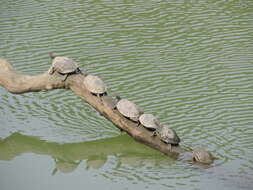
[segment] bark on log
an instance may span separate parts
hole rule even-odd
[[[164,143],[157,137],[152,137],[151,132],[142,127],[136,127],[136,123],[133,122],[127,119],[123,116],[116,110],[113,110],[103,105],[101,101],[98,97],[91,94],[85,87],[83,83],[84,75],[80,74],[75,74],[68,77],[66,81],[62,82],[62,77],[56,72],[52,75],[50,75],[46,72],[42,74],[32,76],[19,73],[14,69],[8,61],[4,59],[0,59],[0,85],[4,87],[8,91],[11,93],[18,94],[29,92],[34,92],[44,90],[50,90],[62,88],[69,89],[79,96],[94,108],[102,115],[113,123],[115,126],[124,131],[129,135],[135,140],[159,151],[162,153],[172,157],[177,157],[179,153],[186,151],[179,146],[172,146]]]

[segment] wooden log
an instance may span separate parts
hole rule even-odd
[[[172,146],[168,144],[163,143],[157,136],[153,137],[151,132],[142,127],[136,127],[136,123],[129,120],[123,116],[116,110],[111,109],[108,107],[104,106],[100,99],[89,92],[86,88],[83,82],[85,76],[81,74],[75,74],[68,77],[66,81],[62,81],[62,76],[55,72],[52,76],[47,72],[37,75],[25,75],[16,71],[6,59],[0,59],[0,85],[4,87],[8,91],[11,93],[18,94],[30,92],[34,92],[44,90],[50,90],[62,88],[69,89],[79,96],[94,108],[102,115],[113,123],[117,127],[121,130],[126,132],[129,135],[135,140],[148,146],[159,151],[164,154],[173,157],[177,157],[179,153],[186,151],[179,146]]]
[[[65,88],[66,87],[60,76],[56,74],[54,75],[49,75],[47,72],[39,75],[29,76],[31,75],[23,75],[23,74],[16,71],[8,61],[4,59],[0,59],[0,85],[2,86],[8,91],[14,94],[20,94],[28,92],[33,92],[45,90],[50,90],[54,89]]]

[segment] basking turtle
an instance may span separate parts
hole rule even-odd
[[[84,79],[83,83],[84,83],[85,86],[94,96],[95,94],[98,98],[102,98],[100,97],[107,94],[106,91],[106,86],[102,79],[99,78],[99,77],[92,75],[87,75]]]
[[[192,157],[193,161],[199,162],[205,164],[209,164],[213,163],[213,162],[215,158],[211,153],[203,148],[194,148],[196,149],[192,149]]]
[[[142,114],[139,118],[140,123],[146,128],[153,131],[157,129],[159,126],[159,122],[153,114],[149,114],[143,113],[145,114]]]
[[[103,95],[102,100],[103,105],[111,109],[115,109],[118,101],[117,95],[115,100],[112,96],[104,96]]]
[[[155,137],[157,135],[161,140],[162,141],[165,143],[174,145],[178,145],[179,144],[181,140],[180,139],[174,130],[166,126],[160,126],[159,124],[159,126],[154,133]]]
[[[53,60],[52,65],[49,70],[48,72],[51,76],[55,71],[62,75],[65,75],[65,77],[63,81],[65,81],[69,75],[74,74],[82,74],[81,70],[78,67],[76,63],[71,59],[67,57],[61,56],[54,56],[51,52],[49,55]]]
[[[116,107],[117,109],[122,115],[131,120],[139,123],[139,118],[142,113],[143,113],[137,105],[130,101],[126,99],[121,99],[117,102]]]

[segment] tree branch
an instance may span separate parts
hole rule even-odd
[[[0,59],[0,85],[4,87],[5,89],[14,94],[19,94],[28,92],[32,92],[46,90],[50,90],[60,88],[65,88],[65,84],[58,75],[49,75],[48,73],[44,73],[39,75],[29,76],[31,75],[24,75],[20,73],[17,72],[8,61],[4,59]]]
[[[164,154],[174,157],[180,153],[184,151],[180,146],[173,146],[164,143],[157,137],[151,136],[152,132],[149,131],[142,127],[136,127],[136,123],[129,120],[123,116],[116,110],[111,109],[103,105],[101,101],[98,97],[91,94],[84,86],[83,81],[85,76],[81,74],[75,74],[68,77],[66,81],[62,82],[62,78],[56,71],[54,75],[49,75],[48,72],[38,75],[31,76],[22,74],[17,72],[11,65],[7,60],[0,59],[0,85],[4,87],[5,89],[11,93],[18,94],[29,92],[32,92],[44,90],[51,90],[60,88],[64,88],[69,89],[79,96],[94,108],[102,115],[113,123],[115,126],[124,131],[128,134],[135,140],[148,146],[159,151]]]

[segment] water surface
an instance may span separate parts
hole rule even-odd
[[[214,167],[206,169],[168,158],[135,142],[123,135],[108,121],[95,112],[92,108],[73,93],[63,90],[13,95],[0,87],[0,160],[0,189],[67,189],[71,188],[80,189],[87,187],[95,189],[204,189],[248,189],[252,188],[253,124],[253,44],[253,4],[251,0],[237,1],[131,1],[66,1],[12,0],[0,2],[0,56],[11,61],[17,70],[27,74],[38,74],[46,71],[49,67],[48,52],[55,52],[60,55],[70,56],[77,61],[82,69],[103,78],[109,88],[109,93],[118,93],[136,103],[147,112],[155,114],[164,125],[168,125],[175,129],[185,144],[193,146],[203,146],[212,151],[219,159],[215,162]]]

